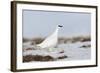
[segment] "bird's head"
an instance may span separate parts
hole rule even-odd
[[[64,27],[62,25],[58,25],[59,29],[60,28]]]

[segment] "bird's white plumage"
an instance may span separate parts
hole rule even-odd
[[[52,48],[56,46],[58,42],[58,31],[59,27],[57,26],[54,32],[49,36],[41,43],[36,46],[38,46],[42,48]]]

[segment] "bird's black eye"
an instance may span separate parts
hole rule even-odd
[[[62,25],[58,25],[58,27],[64,27]]]

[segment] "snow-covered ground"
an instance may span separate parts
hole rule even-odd
[[[68,57],[68,58],[64,60],[77,60],[90,59],[91,57],[91,47],[81,47],[84,45],[90,45],[90,42],[76,42],[78,43],[74,43],[70,44],[72,43],[67,44],[63,44],[59,45],[59,47],[64,48],[65,52]]]
[[[91,45],[90,41],[87,41],[83,42],[77,42],[73,43],[59,44],[57,48],[42,49],[35,49],[37,50],[32,49],[28,50],[30,49],[26,50],[26,48],[30,48],[34,47],[34,45],[30,45],[28,42],[26,45],[26,43],[22,46],[24,46],[23,50],[24,48],[23,55],[23,56],[32,55],[36,55],[47,56],[48,55],[54,58],[55,58],[56,60],[81,60],[90,59],[91,58]],[[57,58],[57,57],[61,57],[62,56],[68,56],[66,58],[60,59],[56,59]],[[62,52],[64,53],[59,53]],[[88,46],[89,44],[90,46]]]

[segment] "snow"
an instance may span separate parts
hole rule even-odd
[[[43,50],[31,50],[26,52],[25,53],[24,51],[23,56],[30,55],[36,55],[47,56],[48,55],[54,58],[56,58],[60,56],[64,56],[65,54],[66,53],[62,54],[58,54],[58,50],[57,52],[51,52]]]
[[[68,44],[62,44],[58,46],[62,48],[67,47],[63,50],[65,50],[67,56],[68,56],[67,60],[77,60],[90,59],[91,57],[91,48],[90,47],[84,48],[85,47],[81,48],[82,45],[90,45],[90,42],[76,42],[78,43]]]
[[[90,41],[85,41],[87,42],[77,42],[73,43],[59,44],[57,48],[42,49],[31,50],[27,50],[23,51],[23,56],[32,55],[36,55],[47,56],[48,55],[54,58],[56,58],[62,56],[69,56],[67,58],[61,59],[57,59],[60,60],[66,60],[64,61],[69,60],[81,60],[90,59],[91,57],[91,47],[81,47],[84,45],[90,45],[91,44]],[[33,45],[27,44],[29,45],[25,45],[27,46],[23,48],[25,48],[28,47],[26,48],[31,47],[31,48],[35,46]],[[65,52],[63,53],[58,53],[62,51],[63,51]]]

